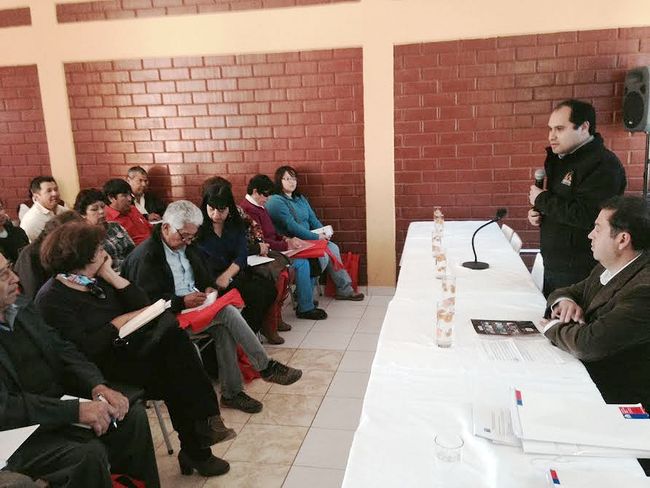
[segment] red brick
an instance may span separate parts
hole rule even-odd
[[[123,83],[117,83],[116,88],[117,86],[117,93],[122,94],[146,93],[145,83],[131,83],[125,82]]]
[[[156,129],[165,127],[165,119],[161,118],[147,117],[149,118],[143,118],[135,119],[135,124],[136,128],[141,129]],[[131,119],[123,119],[122,121],[126,122],[131,121]]]
[[[131,81],[135,82],[150,81],[156,81],[160,80],[159,70],[147,70],[131,71],[130,74]]]
[[[533,46],[537,45],[537,35],[528,35],[524,36],[503,37],[497,38],[497,43],[498,47],[508,47],[529,46]]]
[[[208,104],[208,111],[209,115],[217,115],[238,114],[238,104],[228,104],[224,103],[222,104]]]
[[[181,137],[183,140],[192,139],[198,140],[201,139],[209,139],[211,136],[211,130],[206,128],[202,128],[198,129],[186,128],[188,129],[181,129]],[[221,129],[213,129],[216,130],[223,130]]]
[[[153,141],[162,140],[162,141],[169,140],[180,140],[180,131],[177,129],[158,129],[156,130],[151,130],[151,137]]]
[[[542,34],[537,35],[538,45],[557,44],[575,42],[577,41],[577,32],[561,32],[560,33]]]
[[[614,68],[616,65],[616,56],[607,56],[602,55],[594,57],[581,57],[577,59],[577,70],[595,69],[599,69]]]
[[[615,29],[609,29],[605,30],[600,30],[584,31],[578,32],[578,42],[586,41],[601,40],[616,39],[618,36],[618,31]]]
[[[555,73],[555,83],[559,85],[565,85],[563,84],[573,85],[579,83],[586,83],[594,81],[595,77],[595,71],[586,71],[582,70],[584,71],[571,72]]]
[[[147,141],[151,140],[151,138],[149,130],[126,130],[122,132],[122,141]]]
[[[169,129],[180,128],[189,128],[194,127],[194,121],[193,117],[170,117],[168,116],[164,118],[164,126]]]
[[[176,91],[176,87],[174,81],[163,81],[159,82],[146,82],[146,93],[172,93]]]
[[[226,124],[225,117],[211,117],[196,117],[195,120],[196,127],[203,127],[216,128],[225,127]]]
[[[545,46],[525,47],[518,47],[516,50],[516,59],[521,60],[527,60],[543,58],[551,58],[556,56],[556,47],[553,45],[543,45]]]
[[[168,69],[160,69],[159,72],[160,76],[160,80],[186,80],[190,78],[190,72],[188,68],[170,68]],[[194,78],[194,76],[191,77]]]
[[[191,104],[193,101],[193,93],[166,93],[162,95],[162,105],[174,105]]]
[[[194,151],[194,141],[165,141],[164,145],[165,147],[165,152],[190,152]]]

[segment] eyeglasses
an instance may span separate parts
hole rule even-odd
[[[284,181],[295,182],[297,181],[297,178],[292,176],[284,176],[286,177],[282,177],[283,182]]]
[[[263,191],[259,192],[262,196],[267,197],[270,195],[271,191],[267,190],[268,191]]]
[[[197,237],[197,233],[190,235],[182,233],[180,229],[173,229],[177,232],[181,240],[187,244],[191,244]]]
[[[14,272],[14,265],[11,261],[7,261],[7,262],[6,266],[1,269],[0,270],[0,281],[8,281],[11,276]]]

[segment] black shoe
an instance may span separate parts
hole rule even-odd
[[[323,320],[328,317],[327,313],[323,310],[319,308],[315,308],[306,312],[296,312],[296,316],[301,319],[316,320]]]
[[[193,459],[182,450],[179,452],[178,459],[180,470],[182,475],[191,475],[195,469],[200,475],[208,477],[222,475],[228,472],[230,468],[229,463],[224,460],[212,455],[205,460],[199,461]]]
[[[245,392],[241,391],[232,398],[227,398],[222,395],[221,400],[221,406],[224,407],[235,409],[248,413],[257,413],[263,410],[263,404],[259,401],[249,396]]]
[[[365,298],[363,293],[352,293],[351,295],[345,296],[339,295],[335,295],[335,300],[359,301],[361,301]]]
[[[234,430],[225,426],[221,417],[217,415],[204,420],[196,421],[195,424],[195,432],[197,435],[199,444],[202,448],[206,448],[218,443],[233,439],[237,435]]]
[[[289,385],[294,383],[300,379],[302,375],[302,371],[299,369],[292,368],[276,361],[271,359],[266,369],[260,372],[262,379],[268,382],[284,385]]]

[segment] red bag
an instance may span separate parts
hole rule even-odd
[[[327,245],[329,241],[323,239],[321,240],[304,241],[312,244],[312,246],[293,255],[290,257],[297,258],[318,258],[328,255],[332,263],[334,270],[340,270],[344,266],[330,250]]]
[[[176,316],[180,327],[183,329],[190,327],[193,333],[199,333],[208,327],[218,312],[228,305],[233,305],[239,308],[243,307],[245,303],[238,290],[234,289],[219,297],[216,301],[211,305],[203,309],[186,313],[178,313]]]
[[[111,474],[112,488],[145,488],[145,483],[141,481],[124,474]]]
[[[342,255],[343,266],[349,274],[352,281],[352,288],[356,294],[358,290],[358,279],[359,271],[360,255],[348,252]],[[325,295],[331,297],[335,296],[336,292],[336,287],[330,276],[328,274],[325,291]]]

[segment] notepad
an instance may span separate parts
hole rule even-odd
[[[164,299],[160,299],[152,304],[130,320],[119,329],[119,337],[124,338],[159,316],[170,306],[170,303],[165,301]]]
[[[217,299],[218,294],[216,290],[206,295],[205,301],[200,305],[195,307],[184,309],[179,313],[184,314],[192,312],[201,310],[213,304]]]
[[[267,263],[275,260],[274,259],[274,258],[266,256],[256,255],[249,255],[247,258],[247,262],[248,266],[255,266]]]
[[[318,234],[324,234],[327,238],[331,238],[332,237],[334,233],[333,228],[331,225],[327,225],[316,229],[312,229],[311,232]]]

